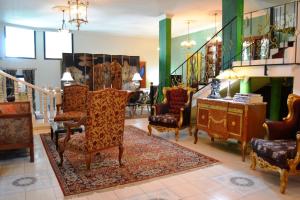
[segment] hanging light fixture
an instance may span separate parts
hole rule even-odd
[[[58,32],[68,33],[70,32],[69,29],[68,30],[65,22],[65,13],[68,9],[68,7],[66,6],[54,6],[53,9],[56,10],[61,11],[63,13],[62,18],[63,16],[61,28],[58,29]]]
[[[88,23],[87,16],[87,8],[89,4],[88,0],[70,0],[68,1],[69,9],[69,21],[72,25],[74,22],[77,27],[78,31],[80,27],[80,25],[84,23],[84,24]]]
[[[222,11],[220,10],[214,10],[216,11],[212,11],[212,13],[208,14],[214,16],[214,21],[215,27],[214,25],[215,30],[214,34],[218,33],[217,32],[217,27],[216,20],[218,15],[221,14]],[[207,37],[207,41],[212,40],[210,41],[214,43],[218,42],[221,42],[222,40],[222,39],[218,34],[217,36],[213,37],[215,38]]]
[[[187,22],[188,29],[187,40],[182,41],[180,45],[183,47],[188,48],[186,49],[190,49],[191,47],[196,45],[196,41],[192,40],[190,40],[189,30],[189,26],[191,22],[189,19]]]

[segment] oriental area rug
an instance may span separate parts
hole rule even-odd
[[[180,172],[191,169],[210,166],[219,162],[216,160],[159,137],[155,136],[148,136],[146,131],[131,126],[126,126],[124,133],[124,151],[122,161],[124,166],[119,168],[118,159],[118,147],[103,150],[93,158],[90,171],[86,169],[84,156],[79,156],[69,151],[64,153],[65,158],[62,166],[58,166],[59,156],[56,150],[54,142],[51,139],[49,134],[41,134],[41,138],[53,169],[65,196],[77,194],[106,188],[135,182]]]

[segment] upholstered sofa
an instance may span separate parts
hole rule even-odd
[[[272,171],[280,172],[280,189],[281,193],[285,192],[289,174],[295,174],[300,173],[300,109],[300,97],[294,94],[290,94],[288,98],[287,103],[289,111],[288,116],[281,121],[266,121],[263,125],[266,131],[266,139],[262,139],[254,138],[251,141],[252,152],[251,153],[251,162],[252,160],[251,168],[254,169],[258,166],[261,168]]]
[[[30,102],[8,102],[4,103],[0,103],[0,150],[5,150],[25,148],[30,148],[30,162],[34,162],[33,134],[32,119],[32,115],[30,106]]]
[[[186,127],[190,127],[189,128],[190,135],[192,135],[191,130],[190,120],[191,116],[191,102],[194,91],[194,89],[189,87],[179,87],[164,87],[163,92],[164,98],[163,103],[159,104],[155,104],[153,107],[154,112],[153,115],[149,116],[149,126],[148,124],[149,135],[153,134],[152,133],[152,127],[160,131],[175,131],[175,138],[178,142],[179,134],[179,130]]]

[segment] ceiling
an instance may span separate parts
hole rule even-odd
[[[81,26],[79,30],[86,31],[93,31],[102,32],[119,35],[142,36],[154,37],[158,35],[158,23],[162,15],[167,13],[173,15],[172,20],[172,37],[187,34],[187,20],[192,20],[190,27],[191,32],[214,27],[214,18],[211,14],[213,11],[222,9],[222,0],[89,0],[88,15],[89,23]],[[0,21],[6,23],[39,28],[56,29],[61,26],[62,14],[51,7],[58,5],[66,5],[68,0],[0,0]],[[292,0],[245,0],[245,12],[247,12],[291,1]],[[221,21],[221,15],[216,17],[219,25]],[[70,29],[75,30],[76,28],[67,24]]]

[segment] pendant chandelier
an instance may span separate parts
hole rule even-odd
[[[210,15],[214,16],[214,24],[215,32],[214,34],[218,33],[217,32],[217,27],[216,20],[218,15],[222,13],[222,11],[218,10],[214,10],[216,11],[213,11]],[[215,38],[207,37],[207,41],[211,40],[212,43],[221,42],[222,40],[222,39],[218,34],[217,36],[213,37]]]
[[[58,11],[62,12],[62,24],[61,26],[58,30],[58,32],[68,33],[70,32],[69,29],[68,30],[65,22],[65,13],[68,9],[68,7],[66,6],[54,6],[53,9]]]
[[[196,45],[196,41],[190,39],[189,30],[189,26],[191,22],[191,21],[188,20],[187,22],[188,30],[187,36],[187,40],[182,41],[180,45],[183,47],[187,48],[188,49],[189,49],[194,46]]]
[[[88,23],[87,16],[87,8],[89,4],[88,0],[70,0],[68,1],[69,11],[69,21],[71,24],[75,24],[79,31],[80,25],[84,23],[84,24]]]

